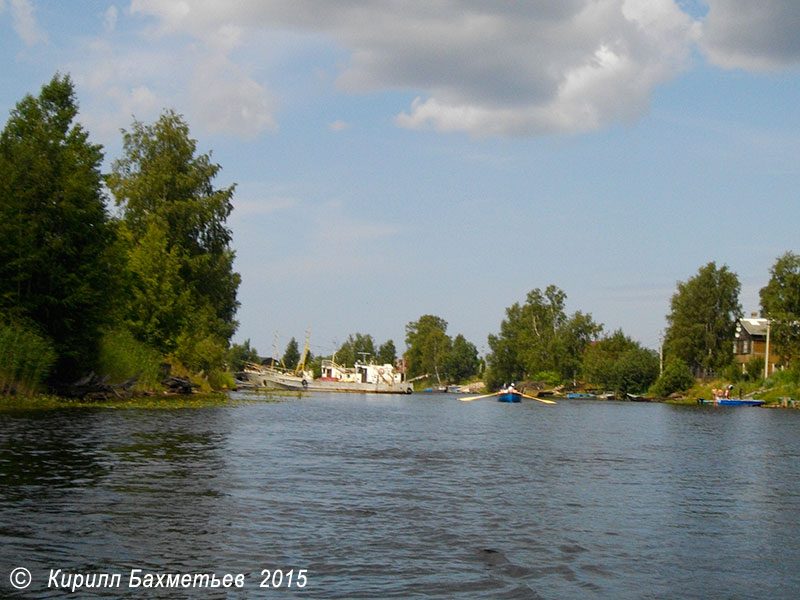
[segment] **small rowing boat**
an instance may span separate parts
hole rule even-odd
[[[497,401],[500,402],[512,403],[516,403],[521,402],[522,394],[516,391],[508,391],[497,394]]]

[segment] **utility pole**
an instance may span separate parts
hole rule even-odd
[[[770,347],[770,322],[768,318],[767,320],[766,346],[765,349],[765,364],[764,379],[768,378],[769,374]]]

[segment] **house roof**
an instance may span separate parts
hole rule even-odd
[[[750,336],[766,336],[768,320],[765,318],[742,318],[740,320],[741,328],[747,332]]]

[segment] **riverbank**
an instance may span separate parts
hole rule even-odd
[[[13,411],[71,409],[99,408],[110,409],[167,409],[200,408],[216,406],[229,406],[260,402],[279,402],[291,397],[297,397],[296,393],[270,392],[266,393],[238,394],[234,397],[225,392],[219,392],[184,394],[173,394],[165,393],[135,396],[127,398],[97,399],[68,398],[50,395],[26,396],[0,396],[0,412]]]

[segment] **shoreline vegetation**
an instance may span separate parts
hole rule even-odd
[[[462,334],[452,336],[443,317],[427,314],[405,325],[405,350],[399,357],[393,339],[378,345],[370,334],[354,333],[329,356],[310,356],[307,340],[302,356],[293,337],[282,356],[263,359],[249,341],[233,345],[241,275],[233,271],[235,254],[227,221],[233,211],[234,184],[220,188],[213,183],[223,167],[211,161],[211,153],[200,154],[183,116],[167,108],[152,125],[134,120],[129,130],[122,130],[122,155],[111,162],[110,173],[102,173],[103,147],[89,143],[90,135],[77,121],[78,105],[71,77],[56,74],[36,98],[29,94],[17,104],[0,136],[0,390],[1,406],[145,406],[230,401],[212,392],[236,388],[235,374],[247,363],[308,367],[319,378],[323,358],[349,366],[369,360],[398,366],[417,389],[483,382],[490,392],[510,382],[540,381],[543,389],[570,388],[601,390],[622,399],[634,396],[686,404],[711,396],[711,388],[729,388],[776,405],[782,398],[800,398],[800,255],[787,251],[772,267],[768,284],[760,290],[761,309],[768,326],[768,369],[779,368],[764,380],[765,359],[758,357],[743,365],[733,361],[741,313],[739,277],[727,267],[708,262],[686,281],[677,283],[659,353],[632,339],[619,329],[610,333],[586,311],[567,312],[567,294],[553,284],[533,290],[506,309],[497,333],[488,335],[488,351],[484,357]],[[182,390],[182,397],[165,393]]]

